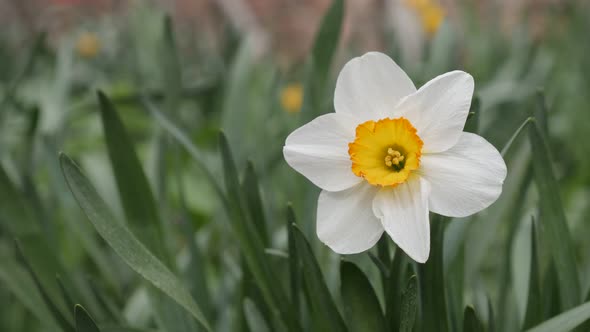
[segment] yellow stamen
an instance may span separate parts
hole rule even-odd
[[[394,186],[404,182],[409,176],[411,172],[419,167],[421,152],[423,143],[416,133],[417,131],[407,119],[403,118],[392,119],[388,118],[377,121],[368,121],[357,126],[355,140],[349,144],[349,153],[352,164],[352,170],[354,174],[367,180],[370,184],[382,186]]]

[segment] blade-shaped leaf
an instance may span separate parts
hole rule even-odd
[[[143,243],[151,247],[159,248],[162,235],[154,197],[132,142],[114,106],[105,94],[99,91],[98,96],[104,132],[109,154],[122,204],[130,227]]]
[[[257,281],[263,296],[269,308],[276,317],[283,320],[289,329],[295,330],[299,330],[299,323],[293,316],[287,296],[281,287],[278,287],[274,281],[275,276],[265,257],[263,245],[248,212],[244,197],[240,189],[240,184],[237,171],[228,141],[225,135],[221,132],[219,136],[219,140],[224,170],[224,174],[227,196],[226,205],[228,209],[228,213],[248,267]]]
[[[314,68],[317,70],[315,75],[321,85],[319,86],[325,86],[326,81],[330,67],[340,39],[340,35],[344,13],[344,0],[333,0],[332,4],[324,16],[315,37],[311,55],[313,58]]]
[[[326,284],[317,261],[309,244],[302,233],[296,225],[292,225],[293,233],[298,256],[302,266],[303,283],[312,318],[315,328],[319,331],[347,331],[346,326],[339,312]]]
[[[400,323],[399,332],[411,332],[414,326],[418,307],[418,282],[416,276],[412,276],[409,280],[406,287],[401,295],[400,318]]]
[[[552,259],[551,259],[547,268],[544,275],[543,282],[542,291],[543,317],[546,318],[553,317],[560,313],[561,303],[559,292],[559,287],[557,273],[556,269],[555,264]]]
[[[0,207],[2,214],[0,217],[0,226],[15,236],[23,236],[27,234],[38,233],[41,231],[39,224],[35,221],[30,209],[24,200],[23,195],[19,192],[14,184],[9,177],[4,168],[0,166]]]
[[[553,171],[551,155],[546,142],[537,125],[530,125],[529,130],[529,137],[532,148],[534,175],[540,198],[540,222],[545,231],[551,253],[558,273],[558,277],[562,310],[568,309],[580,303],[580,287],[579,283],[572,238],[569,231],[559,192],[560,188]]]
[[[405,278],[408,267],[408,257],[399,247],[396,251],[389,270],[389,275],[384,286],[384,291],[386,295],[385,301],[386,303],[386,321],[388,325],[388,330],[392,330],[400,325],[401,293],[405,286]],[[389,241],[388,237],[383,237],[388,241]]]
[[[484,331],[484,327],[482,323],[478,317],[477,316],[475,311],[471,306],[467,306],[464,311],[463,330],[463,332],[480,332]]]
[[[539,276],[540,275],[537,248],[537,239],[535,231],[535,225],[534,220],[531,229],[531,262],[530,267],[529,288],[525,318],[523,328],[526,329],[531,327],[541,322],[543,318],[543,308],[541,300],[541,292]]]
[[[58,325],[53,316],[44,302],[30,275],[11,257],[0,255],[0,280],[3,286],[10,290],[18,301],[24,305],[35,317],[49,329],[58,329]]]
[[[103,238],[128,265],[157,288],[164,292],[194,316],[206,329],[210,330],[209,324],[196,303],[187,290],[170,270],[160,261],[126,228],[121,223],[117,222],[104,201],[99,196],[94,188],[71,159],[64,154],[60,154],[60,161],[63,173],[70,190],[97,231]]]
[[[109,154],[121,199],[131,230],[140,240],[144,244],[151,248],[153,253],[167,265],[172,267],[171,259],[166,251],[164,243],[165,237],[162,229],[155,199],[132,142],[114,106],[105,94],[99,91],[98,96],[103,126]],[[161,295],[150,292],[153,302],[157,303],[165,309],[159,322],[167,323],[168,329],[178,326],[193,328],[194,324],[181,308],[172,303],[167,299],[157,300]]]
[[[71,321],[71,316],[69,317],[64,316],[58,307],[54,302],[51,297],[47,292],[30,264],[27,260],[22,250],[18,241],[15,241],[17,255],[19,259],[24,265],[34,283],[38,290],[45,304],[52,314],[56,321],[65,332],[75,331]]]
[[[269,332],[270,330],[264,319],[263,315],[262,315],[254,302],[248,298],[245,298],[243,305],[243,309],[246,320],[250,331]]]
[[[342,261],[340,266],[341,286],[341,293],[344,310],[350,330],[362,332],[363,331],[371,332],[386,331],[385,321],[382,310],[374,290],[370,282],[364,273],[353,263]]]
[[[67,289],[63,283],[62,279],[59,275],[57,276],[56,277],[56,281],[59,286],[61,292],[63,296],[64,300],[67,305],[68,308],[74,308],[75,304],[70,295]]]
[[[501,151],[501,156],[505,157],[507,153],[512,146],[515,140],[519,137],[521,133],[527,125],[535,123],[534,122],[534,118],[530,117],[528,117],[517,129],[510,138],[504,146]]]
[[[299,267],[300,266],[295,243],[294,232],[292,225],[296,224],[295,214],[291,205],[289,204],[287,208],[287,217],[288,241],[289,274],[290,280],[290,290],[292,306],[296,319],[300,319],[300,301],[301,279],[301,271]]]
[[[249,161],[247,165],[242,186],[246,203],[249,209],[252,220],[265,247],[269,245],[270,241],[266,227],[266,219],[264,213],[264,209],[261,197],[258,177],[254,169],[253,163]]]
[[[419,280],[421,291],[421,300],[423,311],[423,318],[422,316],[423,327],[425,331],[437,331],[444,332],[448,331],[448,324],[447,309],[445,293],[445,281],[443,262],[443,250],[444,230],[447,220],[440,216],[435,216],[431,223],[431,243],[430,257],[426,263],[419,265]]]
[[[306,70],[307,72],[302,113],[308,119],[323,113],[323,99],[327,86],[327,80],[333,57],[336,51],[339,40],[344,14],[344,0],[334,0],[331,6],[323,18],[316,36],[310,57],[308,61]]]
[[[165,87],[165,109],[169,114],[173,112],[177,109],[182,93],[182,71],[178,55],[176,39],[172,18],[166,15],[164,23],[164,33],[163,48],[164,52],[162,54],[163,58],[162,75],[164,79]]]
[[[527,330],[527,332],[565,332],[570,331],[588,319],[590,319],[590,302],[588,302],[583,304],[565,312],[531,329]]]
[[[479,130],[480,117],[481,105],[481,99],[477,96],[475,96],[472,101],[468,117],[465,126],[464,131],[473,133],[477,134]]]
[[[99,332],[101,331],[96,324],[92,318],[87,312],[81,305],[76,305],[74,310],[75,316],[76,332]]]
[[[154,105],[150,100],[142,96],[141,101],[143,105],[151,114],[159,125],[164,129],[179,143],[183,146],[193,159],[194,163],[203,173],[205,177],[213,188],[216,195],[226,206],[227,204],[225,194],[221,188],[217,179],[209,169],[201,156],[201,152],[192,142],[189,136],[179,128]]]

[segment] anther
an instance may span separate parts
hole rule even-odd
[[[385,163],[388,167],[395,166],[399,166],[401,162],[403,162],[405,158],[401,153],[393,148],[389,147],[387,150],[387,154],[385,157]]]

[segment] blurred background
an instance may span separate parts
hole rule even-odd
[[[198,249],[202,256],[202,272],[208,295],[206,310],[218,331],[234,331],[240,324],[242,282],[248,282],[239,248],[230,233],[223,208],[202,170],[147,110],[141,99],[147,98],[181,130],[187,134],[207,166],[223,183],[217,138],[220,127],[227,136],[240,172],[250,160],[258,175],[268,237],[269,259],[280,261],[287,244],[285,206],[292,201],[300,226],[315,250],[331,290],[337,289],[338,258],[319,242],[315,233],[315,209],[319,190],[287,166],[282,157],[283,141],[291,131],[321,113],[333,111],[331,98],[338,70],[350,59],[370,51],[383,51],[393,58],[419,86],[435,76],[454,69],[465,70],[475,76],[475,115],[468,123],[468,130],[477,132],[501,150],[515,131],[542,104],[548,107],[546,126],[560,192],[574,242],[584,294],[590,286],[590,223],[590,146],[587,142],[590,129],[590,2],[583,0],[346,0],[339,39],[323,40],[316,36],[331,0],[0,0],[0,165],[30,217],[38,222],[62,273],[68,274],[97,321],[144,327],[161,326],[149,308],[144,285],[94,233],[67,188],[59,167],[57,151],[65,151],[79,163],[117,217],[125,216],[107,151],[95,92],[100,88],[115,104],[138,153],[168,232],[168,242],[182,275],[192,289],[191,252]],[[518,329],[524,318],[529,274],[531,215],[536,215],[538,195],[532,181],[530,149],[525,139],[518,139],[506,157],[510,172],[500,201],[475,217],[451,221],[445,236],[445,270],[458,278],[461,299],[483,309],[490,305],[499,313],[499,331]],[[0,331],[36,331],[53,324],[45,311],[34,308],[18,291],[5,267],[15,261],[11,239],[16,232],[11,224],[22,212],[5,206],[0,215],[0,308]],[[371,277],[380,273],[365,254],[351,257]],[[85,290],[88,276],[105,299],[96,302]],[[540,246],[541,271],[551,271],[550,253]],[[312,61],[334,45],[326,63]],[[310,80],[324,82],[318,90]],[[13,193],[4,192],[5,203]]]

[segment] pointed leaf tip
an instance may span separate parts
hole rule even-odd
[[[76,332],[100,332],[100,330],[92,318],[84,308],[80,304],[76,304],[74,308]]]

